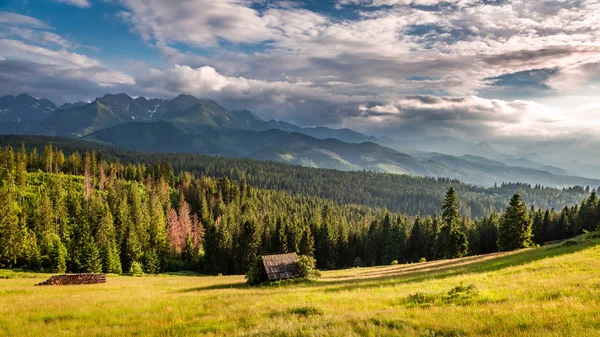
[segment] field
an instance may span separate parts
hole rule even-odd
[[[202,276],[168,275],[139,277],[109,276],[106,284],[81,286],[32,287],[50,275],[0,271],[0,304],[0,336],[190,336],[194,335],[289,336],[598,336],[600,331],[600,239],[580,238],[546,247],[445,261],[324,272],[321,281],[290,283],[254,288],[245,287],[243,276]]]

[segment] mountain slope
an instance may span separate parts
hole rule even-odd
[[[370,170],[380,172],[391,172],[418,175],[439,175],[452,172],[438,163],[421,162],[411,156],[371,143],[353,144],[331,139],[321,140],[299,133],[291,133],[274,129],[263,131],[255,131],[223,128],[203,125],[192,128],[183,128],[176,120],[168,122],[164,121],[155,123],[126,123],[95,132],[83,138],[133,150],[193,153],[241,157],[282,162],[313,167],[330,168],[344,170]]]
[[[440,154],[433,154],[423,157],[415,157],[369,142],[357,144],[348,143],[333,139],[322,140],[299,133],[292,133],[274,129],[263,131],[242,130],[203,125],[187,128],[174,121],[163,121],[151,123],[126,123],[95,132],[83,139],[99,142],[133,150],[167,152],[192,153],[256,159],[281,162],[296,165],[343,170],[362,170],[457,179],[481,186],[492,186],[496,183],[509,182],[520,182],[549,186],[600,185],[600,180],[589,179],[564,175],[557,175],[544,171],[522,167],[511,166],[482,157],[468,156],[458,157]]]
[[[33,130],[35,134],[66,136],[71,136],[80,137],[102,129],[117,125],[126,121],[123,117],[119,115],[120,110],[113,111],[114,106],[104,104],[99,99],[93,102],[80,107],[76,107],[64,110],[59,110],[49,119]]]

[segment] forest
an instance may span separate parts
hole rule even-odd
[[[580,206],[567,200],[559,210],[527,206],[525,198],[533,196],[556,202],[575,190],[582,195],[587,191],[582,187],[565,190],[523,186],[524,198],[518,192],[508,198],[501,210],[497,199],[490,203],[489,215],[474,217],[464,214],[465,193],[478,188],[452,181],[421,178],[414,180],[423,183],[402,185],[409,177],[373,174],[374,180],[394,182],[381,200],[395,200],[401,210],[407,203],[415,211],[408,214],[353,202],[362,195],[352,189],[370,185],[356,182],[370,173],[296,169],[299,174],[311,172],[307,177],[283,178],[287,165],[195,157],[146,154],[135,154],[155,163],[147,163],[141,160],[125,162],[92,150],[67,154],[48,143],[41,149],[23,144],[19,148],[5,147],[0,151],[0,268],[16,268],[57,272],[90,272],[125,273],[138,264],[147,273],[188,270],[212,274],[244,274],[259,254],[292,252],[315,257],[320,270],[452,258],[521,248],[574,236],[597,228],[600,221],[600,210],[595,190],[581,200]],[[327,199],[302,191],[321,181],[338,181],[349,189],[328,191]],[[435,184],[435,191],[446,189],[441,196],[428,198],[426,189]],[[493,190],[507,194],[514,184],[504,184]],[[224,165],[233,162],[227,175]],[[294,186],[276,188],[293,182]],[[428,206],[438,201],[435,208]],[[402,198],[413,193],[410,199]]]
[[[237,158],[218,157],[194,154],[152,153],[136,152],[75,139],[44,136],[30,136],[0,135],[0,145],[18,148],[24,143],[28,151],[36,149],[42,150],[46,144],[51,144],[62,149],[66,156],[76,152],[90,152],[95,149],[101,152],[105,159],[126,164],[144,164],[148,166],[156,166],[164,162],[168,162],[174,173],[188,172],[196,176],[206,176],[216,178],[226,178],[240,182],[243,178],[250,185],[256,188],[283,191],[294,196],[309,196],[331,200],[339,204],[355,204],[378,208],[413,216],[422,215],[432,215],[439,211],[445,194],[450,187],[454,187],[460,199],[460,213],[464,216],[476,219],[503,211],[513,195],[518,192],[528,205],[544,209],[561,209],[565,206],[581,202],[595,187],[575,186],[561,189],[514,182],[499,182],[495,187],[485,188],[464,183],[458,180],[360,171],[344,171],[296,166],[281,163]]]

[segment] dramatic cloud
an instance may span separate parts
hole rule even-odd
[[[448,133],[472,138],[529,136],[546,138],[565,137],[569,134],[597,134],[600,126],[589,120],[600,104],[596,93],[600,82],[600,5],[596,0],[530,1],[526,0],[483,1],[479,0],[343,0],[318,8],[298,2],[275,2],[244,0],[181,0],[176,4],[158,0],[121,0],[116,15],[127,28],[157,52],[161,58],[127,67],[128,74],[109,68],[104,62],[73,51],[75,42],[58,35],[44,21],[17,14],[0,12],[0,60],[7,62],[23,61],[45,79],[53,76],[66,85],[69,80],[91,90],[86,97],[108,91],[122,90],[135,95],[170,97],[182,92],[216,99],[227,107],[253,109],[266,118],[276,118],[308,125],[350,126],[360,130],[393,136],[409,133],[424,136]],[[5,67],[4,78],[13,78],[11,70]]]
[[[255,43],[263,41],[270,37],[271,31],[266,28],[266,24],[260,17],[257,11],[247,7],[245,1],[201,0],[186,0],[178,1],[176,5],[168,1],[156,0],[123,0],[123,5],[128,9],[121,14],[123,19],[130,21],[145,40],[164,46],[174,42],[181,42],[198,47],[204,47],[218,44],[219,38],[238,43]]]
[[[100,61],[80,53],[70,51],[72,43],[52,31],[54,28],[37,19],[22,15],[4,12],[0,12],[0,92],[4,94],[17,94],[25,92],[41,97],[46,97],[60,103],[70,99],[89,99],[102,92],[119,88],[132,91],[132,86],[135,82],[131,76],[109,68]]]

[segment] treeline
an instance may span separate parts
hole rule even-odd
[[[359,205],[337,203],[330,200],[253,187],[243,176],[239,180],[180,172],[176,174],[171,165],[164,161],[153,164],[123,164],[117,161],[108,161],[95,152],[65,154],[47,145],[41,155],[35,150],[4,148],[0,153],[0,267],[33,269],[60,272],[127,272],[136,261],[148,273],[183,270],[193,270],[209,273],[245,273],[259,254],[293,252],[316,257],[319,269],[381,264],[456,257],[518,248],[545,241],[568,237],[597,227],[600,211],[595,193],[583,202],[582,207],[566,207],[559,216],[555,211],[527,210],[520,196],[503,216],[496,213],[476,221],[459,213],[461,198],[451,188],[438,208],[440,215],[413,217]]]
[[[432,214],[438,212],[447,190],[451,187],[455,188],[461,201],[460,212],[463,216],[476,219],[503,211],[514,194],[519,193],[528,205],[544,209],[560,209],[567,205],[578,203],[597,187],[586,187],[578,186],[560,189],[519,183],[503,183],[491,188],[478,187],[455,180],[369,172],[353,172],[295,166],[279,163],[236,158],[227,158],[188,154],[142,153],[101,146],[97,144],[73,139],[38,136],[0,136],[0,144],[10,144],[18,148],[23,140],[31,148],[39,147],[41,153],[45,143],[58,143],[69,155],[77,150],[91,152],[94,146],[101,148],[103,156],[107,159],[134,164],[142,163],[152,167],[161,162],[168,162],[174,173],[188,172],[196,176],[224,177],[240,182],[243,178],[252,187],[283,191],[296,196],[310,196],[332,200],[339,204],[358,204],[376,208],[385,208],[391,211],[413,216]]]

